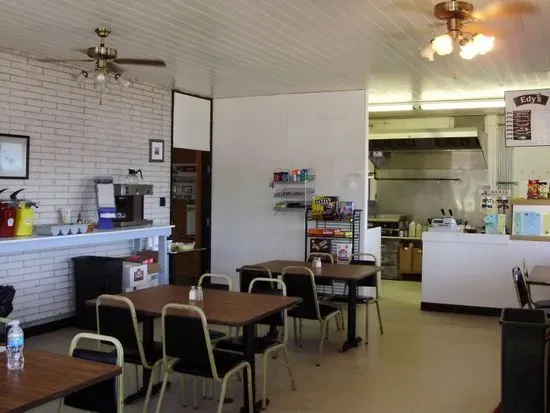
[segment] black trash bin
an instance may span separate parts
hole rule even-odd
[[[545,312],[541,310],[530,310],[507,308],[501,312],[502,338],[501,361],[502,365],[501,374],[501,389],[502,413],[546,413],[545,407],[546,391],[546,337],[548,324]]]
[[[12,286],[0,286],[0,317],[7,318],[13,310],[13,300],[15,295],[16,289]],[[4,323],[0,323],[0,342],[6,342],[7,327]]]
[[[94,299],[103,294],[118,294],[122,292],[122,280],[123,258],[118,258],[98,256],[82,256],[72,258],[74,273],[75,297],[75,304],[77,323],[78,328],[96,331],[95,308],[85,304],[87,300]]]

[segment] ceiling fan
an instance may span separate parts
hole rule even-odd
[[[458,45],[460,49],[459,54],[463,59],[469,60],[479,55],[483,55],[494,49],[495,37],[490,34],[495,32],[482,24],[491,20],[519,17],[524,14],[532,13],[537,10],[536,6],[526,0],[494,1],[479,10],[475,10],[474,5],[468,1],[451,0],[436,4],[433,9],[427,5],[419,7],[409,2],[399,1],[392,3],[404,11],[419,11],[443,21],[443,23],[447,28],[447,32],[434,38],[421,52],[422,56],[433,62],[435,53],[441,56],[450,55]]]
[[[80,50],[80,51],[88,55],[88,59],[53,59],[47,58],[38,60],[45,62],[58,62],[62,63],[81,62],[95,63],[95,67],[92,73],[95,86],[101,90],[105,87],[110,77],[124,86],[129,86],[130,82],[122,77],[124,70],[120,65],[135,65],[161,67],[167,66],[163,60],[157,59],[129,58],[119,58],[117,49],[105,46],[105,40],[111,32],[110,28],[103,26],[99,26],[94,30],[101,40],[99,45]],[[90,78],[90,74],[87,70],[82,70],[75,75],[75,79],[81,83]]]

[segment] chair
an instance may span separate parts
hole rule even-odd
[[[283,350],[285,361],[291,384],[292,391],[296,390],[295,382],[289,362],[287,346],[288,337],[287,318],[287,309],[279,313],[269,316],[257,322],[260,325],[267,325],[271,327],[282,327],[282,331],[281,338],[275,337],[269,332],[264,336],[256,338],[254,349],[255,354],[263,354],[263,381],[262,408],[265,409],[267,405],[267,363],[270,354]],[[276,295],[287,296],[286,286],[282,280],[270,278],[256,278],[251,282],[248,293]],[[240,336],[221,340],[216,343],[216,349],[233,352],[240,354],[244,354],[244,338]]]
[[[208,289],[224,291],[232,291],[232,281],[230,277],[226,275],[222,274],[205,273],[200,276],[198,282],[198,286]],[[210,337],[213,342],[227,337],[227,333],[217,330],[209,329],[209,333]],[[204,400],[206,397],[206,379],[203,383],[203,389],[202,396]],[[212,279],[222,280],[224,283],[212,283]],[[210,387],[210,398],[214,398],[213,397],[212,381]],[[232,335],[232,329],[230,326],[229,331],[229,335]],[[195,389],[196,383],[194,380],[193,385]],[[195,409],[196,407],[196,397],[194,394],[195,400]]]
[[[329,300],[335,295],[335,291],[334,284],[333,280],[327,279],[318,279],[316,283],[317,287],[322,287],[318,289],[318,296],[321,301]],[[327,253],[318,253],[314,252],[309,254],[305,262],[311,263],[314,258],[320,258],[322,263],[334,264],[334,255]],[[331,293],[327,293],[325,290],[325,287],[330,287]]]
[[[251,369],[250,364],[241,360],[237,355],[214,350],[208,332],[207,322],[204,312],[199,307],[181,304],[167,304],[162,311],[162,339],[164,375],[156,412],[160,412],[169,376],[172,372],[212,379],[222,383],[217,412],[221,413],[223,408],[228,379],[237,372],[246,369],[248,379],[249,413],[253,412]],[[184,380],[182,380],[182,401],[185,406]]]
[[[147,354],[142,341],[140,334],[136,312],[132,301],[125,297],[105,294],[98,297],[96,301],[96,309],[97,331],[100,334],[115,337],[121,342],[124,349],[124,359],[125,363],[136,365],[136,377],[138,366],[151,371],[151,375],[144,404],[143,411],[147,412],[153,385],[155,371],[158,367],[160,373],[160,368],[162,361],[162,347],[161,343],[155,342],[153,349],[148,349]]]
[[[320,322],[320,340],[318,354],[319,359],[316,361],[316,365],[320,366],[320,359],[323,353],[323,346],[328,327],[328,323],[331,318],[335,318],[338,325],[341,324],[342,312],[337,306],[327,303],[320,303],[317,294],[314,274],[310,268],[297,266],[286,266],[282,272],[281,277],[287,288],[287,293],[289,296],[300,297],[304,300],[295,307],[289,311],[288,315],[297,319],[301,319],[316,320]],[[296,343],[297,335],[296,322],[294,320],[294,335]],[[341,342],[341,332],[338,328],[339,341]]]
[[[91,411],[101,413],[111,413],[113,412],[122,413],[124,409],[124,374],[122,369],[121,374],[116,377],[85,388],[60,400],[59,405],[59,412],[61,413],[65,405],[82,410]],[[124,358],[124,353],[121,342],[113,337],[89,333],[79,333],[72,339],[69,350],[69,356],[81,359],[120,366],[123,370]],[[116,349],[114,353],[107,353],[95,350],[82,349],[76,348],[82,339],[96,340],[99,345],[102,342],[107,342],[113,345]]]
[[[380,299],[378,281],[378,276],[368,277],[356,283],[358,287],[375,287],[375,297],[367,296],[358,297],[359,304],[365,304],[366,321],[365,328],[365,344],[368,344],[369,318],[368,306],[372,304],[376,305],[377,314],[379,325],[380,334],[384,334],[380,306]],[[370,253],[358,253],[352,255],[350,265],[378,265],[377,259],[375,255]]]
[[[249,291],[250,284],[254,279],[259,278],[273,278],[271,271],[267,268],[258,266],[253,266],[245,265],[239,270],[240,276],[240,292],[245,292]]]
[[[512,276],[518,302],[520,308],[524,308],[527,306],[528,309],[550,309],[550,300],[537,301],[533,301],[527,284],[524,276],[520,268],[516,266],[512,271]]]

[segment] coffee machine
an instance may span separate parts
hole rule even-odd
[[[114,184],[115,203],[116,209],[116,215],[112,222],[115,227],[128,227],[135,226],[152,225],[153,221],[152,220],[144,219],[144,195],[153,195],[153,186],[145,184]]]

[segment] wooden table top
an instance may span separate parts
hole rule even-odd
[[[303,261],[274,260],[252,265],[269,268],[273,275],[280,275],[286,266],[304,266],[310,268],[313,272],[316,278],[325,278],[343,281],[358,281],[376,274],[381,268],[374,265],[356,265],[334,264],[329,264],[323,263],[321,269],[317,270],[311,267],[311,263],[307,263]]]
[[[205,289],[203,302],[192,302],[192,304],[201,307],[204,312],[209,323],[230,326],[241,326],[253,323],[269,315],[294,306],[303,300],[301,298],[259,294],[254,294]],[[156,287],[120,294],[130,299],[133,303],[138,313],[146,315],[160,316],[165,305],[169,303],[189,304],[189,286],[162,285]]]
[[[43,404],[62,397],[120,374],[122,370],[118,366],[89,361],[75,358],[65,355],[39,351],[25,348],[24,352],[25,360],[24,370],[18,371],[8,371],[6,364],[6,357],[5,353],[0,354],[0,412],[23,412]]]
[[[530,284],[537,285],[550,285],[550,266],[536,266],[528,273],[528,277],[526,278],[526,282]]]

